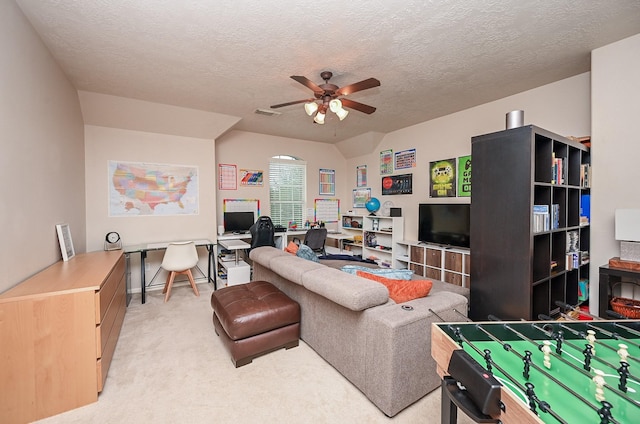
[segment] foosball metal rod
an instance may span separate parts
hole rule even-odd
[[[573,334],[581,337],[585,338],[584,332],[577,331],[568,326],[564,325],[560,323],[559,325]],[[607,344],[602,342],[599,338],[594,341],[600,346],[604,347],[615,352],[618,352],[615,348]],[[632,356],[628,356],[627,359],[640,363],[640,359]],[[602,360],[600,361],[604,363],[613,368],[616,368],[611,364],[606,361]],[[636,380],[640,381],[640,378],[634,377]],[[595,359],[598,359],[597,355]]]
[[[605,335],[612,338],[616,340],[622,340],[626,343],[630,345],[632,345],[638,348],[640,348],[640,344],[637,343],[628,338],[624,337],[617,333],[611,332],[607,330],[602,328],[586,322],[586,325],[591,328],[595,330],[599,331]]]

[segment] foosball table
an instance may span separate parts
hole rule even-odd
[[[432,324],[432,356],[438,364],[438,372],[443,379],[442,390],[442,423],[455,423],[457,406],[477,422],[528,423],[640,423],[640,320],[600,321],[541,321],[436,323]]]

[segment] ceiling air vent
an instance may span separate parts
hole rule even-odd
[[[264,109],[260,108],[255,110],[255,113],[261,115],[272,116],[276,116],[281,115],[281,112],[275,111],[268,109]]]

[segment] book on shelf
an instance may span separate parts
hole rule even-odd
[[[579,232],[576,230],[570,230],[572,231],[567,231],[566,236],[566,251],[569,252],[578,252],[579,250]]]
[[[533,232],[537,233],[550,230],[549,218],[550,218],[548,205],[533,205]]]
[[[590,194],[582,194],[581,196],[580,207],[580,214],[581,218],[584,217],[586,218],[586,223],[590,222]]]
[[[590,164],[581,164],[580,169],[580,186],[584,188],[590,188]]]
[[[552,154],[552,177],[551,184],[564,184],[566,179],[566,159],[561,157],[556,157],[554,151]]]
[[[559,204],[554,204],[552,205],[551,224],[551,228],[554,229],[558,229],[560,226],[560,211]]]

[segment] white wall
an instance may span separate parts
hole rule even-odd
[[[335,145],[240,131],[232,131],[216,140],[216,155],[217,163],[230,164],[236,165],[239,173],[241,169],[264,170],[264,187],[245,187],[238,185],[237,190],[216,190],[217,198],[218,223],[223,224],[223,199],[258,199],[260,203],[261,214],[268,215],[270,210],[268,177],[269,163],[271,157],[278,155],[289,155],[297,157],[307,162],[307,208],[313,208],[315,198],[341,198],[340,211],[344,211],[347,206],[343,206],[349,189],[349,196],[351,195],[350,188],[346,187],[345,182],[348,178],[345,171],[345,160]],[[334,169],[336,173],[336,196],[319,196],[319,169]]]
[[[566,79],[512,96],[419,124],[387,134],[373,153],[347,160],[346,170],[348,191],[356,185],[355,168],[359,165],[367,165],[369,182],[373,195],[383,202],[390,200],[397,207],[401,207],[405,222],[405,239],[417,240],[418,203],[452,202],[468,203],[470,198],[459,197],[453,198],[429,198],[429,162],[471,154],[471,137],[505,129],[506,113],[513,110],[524,110],[524,124],[533,124],[561,135],[585,136],[590,134],[590,76],[588,72],[580,75]],[[393,174],[413,173],[413,195],[381,195],[381,179],[379,161],[379,152],[392,148],[394,152],[416,148],[417,168],[397,171]]]
[[[615,209],[622,208],[640,209],[640,188],[634,176],[638,169],[638,158],[640,158],[640,139],[636,125],[640,111],[640,34],[592,51],[592,159],[593,169],[592,198],[591,251],[591,298],[596,297],[598,286],[597,281],[598,267],[607,263],[611,257],[620,256],[619,244],[614,237],[614,219]],[[593,302],[590,309],[595,312]]]
[[[66,78],[21,12],[13,1],[0,1],[0,119],[0,181],[0,222],[4,238],[0,248],[0,293],[62,258],[54,224],[69,223],[76,252],[85,252],[85,213],[83,123],[76,91]]]

